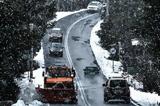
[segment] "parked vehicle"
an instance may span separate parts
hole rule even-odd
[[[109,102],[109,100],[119,99],[122,100],[126,101],[126,103],[130,103],[130,96],[129,83],[128,85],[127,80],[122,77],[113,77],[109,79],[108,79],[104,85],[103,83],[104,89],[104,102]]]
[[[102,9],[103,6],[102,3],[101,3],[98,1],[93,1],[89,3],[87,7],[87,8],[89,11],[87,12],[99,12],[100,13]]]
[[[61,43],[51,43],[50,47],[49,48],[49,54],[50,56],[59,57],[63,57],[63,47]]]
[[[94,75],[99,74],[99,69],[100,71],[99,67],[95,66],[87,66],[87,68],[86,66],[84,70],[83,68],[84,74],[85,75]]]
[[[41,101],[45,103],[72,103],[76,104],[78,100],[77,99],[77,88],[76,84],[74,80],[75,76],[75,70],[64,65],[62,66],[54,66],[54,65],[47,68],[46,67],[46,72],[43,73],[44,79],[44,86],[42,89],[40,86],[36,88],[36,90],[41,97]]]
[[[49,33],[49,41],[52,42],[62,43],[63,39],[63,34],[61,28],[53,28]]]

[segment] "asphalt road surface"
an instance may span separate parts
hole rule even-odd
[[[84,11],[83,13],[72,15],[62,19],[58,21],[55,27],[59,27],[62,28],[64,35],[64,44],[65,46],[64,54],[63,58],[58,58],[50,57],[48,54],[48,49],[49,45],[47,32],[43,40],[43,46],[45,58],[45,65],[48,66],[54,64],[62,64],[73,65],[77,72],[77,80],[76,80],[79,87],[78,96],[78,104],[74,105],[68,104],[46,104],[46,106],[96,106],[134,106],[131,104],[125,104],[122,102],[116,102],[110,103],[108,104],[103,102],[103,89],[102,85],[105,81],[105,79],[101,72],[99,74],[92,76],[85,76],[83,72],[83,69],[87,66],[98,66],[96,62],[95,58],[92,52],[89,41],[92,28],[97,22],[99,19],[99,15],[97,14],[88,14]],[[69,57],[70,59],[67,58]]]

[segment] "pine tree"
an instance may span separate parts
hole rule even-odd
[[[98,37],[99,36],[101,40],[100,43],[102,46],[104,48],[108,50],[112,47],[110,45],[118,44],[119,41],[123,47],[122,47],[125,52],[124,56],[125,55],[127,55],[130,50],[129,48],[131,47],[131,39],[135,37],[136,33],[134,32],[139,33],[139,28],[140,20],[143,15],[143,9],[144,4],[142,1],[136,0],[137,1],[129,0],[120,0],[116,1],[110,1],[109,4],[109,16],[105,18],[103,23],[101,25],[101,29],[98,33]]]
[[[27,65],[26,63],[31,59],[27,57],[30,55],[31,49],[32,47],[34,50],[34,55],[37,50],[37,45],[39,45],[41,40],[43,36],[47,25],[47,21],[55,17],[55,13],[56,11],[54,2],[47,0],[17,0],[3,0],[0,4],[0,53],[1,51],[0,58],[1,62],[0,63],[0,77],[1,81],[8,82],[5,84],[7,85],[1,84],[7,87],[11,87],[12,90],[12,86],[8,83],[12,83],[14,88],[17,87],[14,82],[14,78],[20,76],[23,72],[27,70]],[[5,100],[5,98],[9,98],[13,100],[17,97],[15,97],[16,92],[12,91],[11,91],[7,93],[3,93],[3,92],[7,92],[7,89],[2,89],[5,91],[0,92],[0,95],[4,95],[0,99],[1,100]],[[12,80],[8,80],[9,77]]]
[[[148,0],[144,0],[146,7],[145,5],[145,9],[144,14],[145,12],[144,21],[144,25],[142,31],[141,29],[142,34],[141,37],[143,38],[145,46],[145,50],[146,54],[144,55],[149,55],[148,58],[149,58],[145,63],[149,65],[148,69],[143,71],[143,81],[145,89],[145,91],[151,91],[158,92],[160,95],[160,70],[159,72],[160,68],[159,66],[160,62],[160,43],[160,16],[160,8],[159,10],[160,1],[154,0],[150,1]]]

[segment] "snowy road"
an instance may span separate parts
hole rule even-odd
[[[80,84],[81,92],[79,89],[78,99],[78,103],[76,106],[132,106],[132,104],[115,103],[111,104],[105,104],[103,101],[103,90],[102,83],[105,81],[102,74],[97,75],[92,77],[85,77],[83,73],[83,69],[87,66],[92,65],[96,66],[95,58],[94,58],[89,42],[90,35],[92,27],[94,26],[99,19],[98,16],[99,18],[98,14],[89,15],[84,12],[85,13],[83,13],[79,15],[72,15],[62,19],[56,24],[57,27],[61,27],[66,35],[68,35],[68,47],[71,58],[78,75],[78,80]],[[43,44],[45,59],[45,65],[48,66],[52,64],[59,63],[65,63],[69,64],[66,54],[65,52],[64,58],[53,58],[49,56],[48,55],[48,45],[49,45],[48,41],[48,37],[47,35],[44,37]],[[63,106],[63,104],[55,104],[52,106]],[[65,103],[65,106],[73,106],[75,105],[66,105]],[[51,106],[53,105],[48,104]]]
[[[98,14],[95,14],[82,20],[80,20],[73,25],[72,28],[69,33],[68,44],[69,49],[70,53],[74,66],[77,71],[79,78],[80,82],[81,81],[83,89],[84,89],[85,95],[87,99],[88,103],[89,106],[126,106],[130,106],[133,104],[121,104],[117,103],[111,104],[107,104],[103,103],[103,90],[102,83],[105,81],[102,74],[97,75],[92,77],[88,77],[84,76],[83,71],[83,69],[87,66],[91,66],[89,65],[96,66],[95,61],[89,42],[91,30],[92,28],[96,23],[99,19],[98,16],[99,18]]]

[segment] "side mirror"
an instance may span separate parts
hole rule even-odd
[[[132,84],[128,84],[129,88],[131,85]]]
[[[105,85],[107,84],[102,84],[103,87],[107,86]]]
[[[43,70],[42,76],[44,77],[45,73]]]

